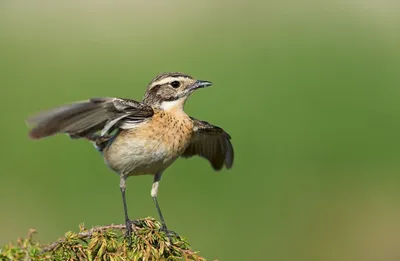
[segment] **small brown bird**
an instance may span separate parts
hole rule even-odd
[[[163,172],[180,156],[187,158],[197,155],[206,158],[215,170],[221,170],[224,166],[231,169],[233,162],[234,154],[229,134],[222,129],[206,122],[189,117],[183,110],[186,100],[195,90],[206,87],[211,86],[211,82],[197,80],[182,73],[164,73],[155,77],[148,86],[142,102],[127,99],[115,98],[96,98],[59,107],[30,118],[26,122],[33,127],[29,134],[32,139],[39,139],[59,133],[66,133],[72,138],[85,138],[93,142],[95,146],[102,154],[107,165],[120,176],[120,187],[122,195],[126,226],[126,236],[130,237],[132,233],[132,221],[128,218],[128,214],[125,195],[125,182],[128,177],[147,174],[154,175],[154,179],[151,191],[151,195],[154,201],[162,223],[162,230],[169,233],[157,200],[158,187]]]

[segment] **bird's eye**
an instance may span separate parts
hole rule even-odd
[[[180,87],[181,83],[178,81],[173,81],[171,84],[171,85],[173,88],[177,88]]]

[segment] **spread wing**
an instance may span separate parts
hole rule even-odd
[[[117,98],[94,98],[87,101],[79,102],[63,106],[44,112],[32,117],[27,120],[28,125],[33,126],[29,134],[31,138],[38,139],[60,133],[66,133],[73,137],[81,137],[101,131],[101,135],[111,132],[114,128],[127,128],[132,125],[143,121],[150,117],[154,114],[153,109],[149,106],[133,100]]]
[[[231,137],[223,129],[216,126],[210,124],[204,121],[200,121],[192,118],[194,124],[194,128],[195,132],[191,142],[188,147],[182,155],[183,157],[188,158],[197,155],[205,158],[211,163],[212,167],[216,170],[222,169],[224,165],[228,168],[232,167],[234,157],[234,153],[232,145],[230,141]]]

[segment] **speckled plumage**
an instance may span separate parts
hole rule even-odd
[[[178,158],[186,149],[193,135],[193,121],[187,116],[182,116],[178,114],[159,110],[153,115],[152,119],[141,123],[137,127],[130,129],[122,130],[109,146],[104,149],[103,154],[107,165],[116,172],[127,176],[149,174],[156,174],[164,170]]]

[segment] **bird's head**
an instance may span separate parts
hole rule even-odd
[[[183,109],[184,104],[186,100],[192,93],[198,89],[213,85],[208,81],[197,80],[190,76],[182,73],[173,73],[164,73],[157,76],[150,82],[147,89],[144,97],[143,102],[151,106],[166,110],[178,109],[179,110]]]

